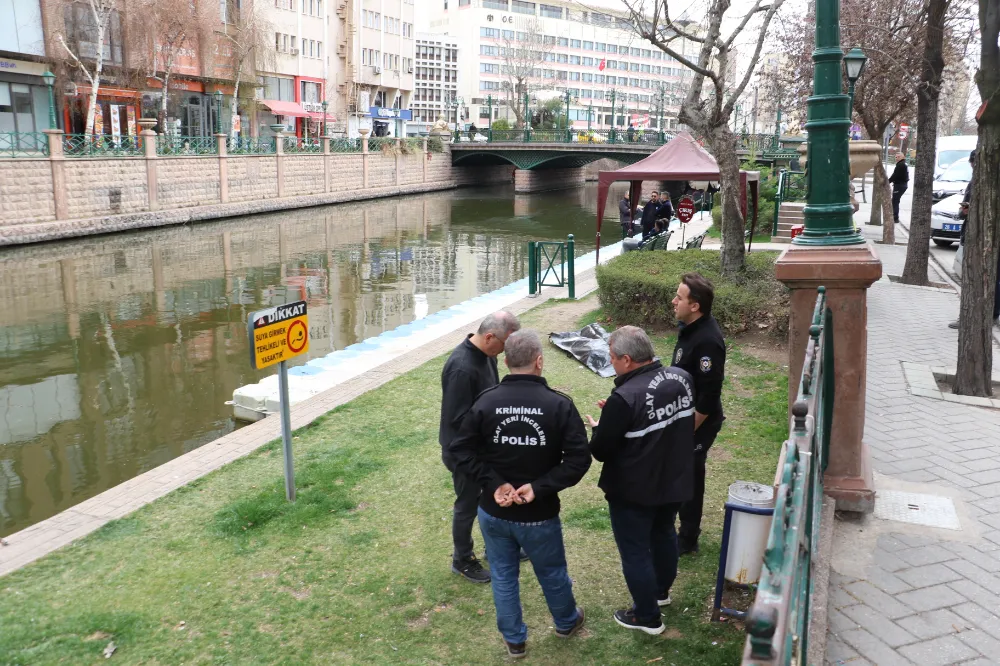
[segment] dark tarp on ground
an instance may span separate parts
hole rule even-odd
[[[581,362],[585,366],[602,377],[610,377],[615,375],[615,371],[611,364],[608,340],[610,334],[599,324],[593,323],[578,331],[550,334],[550,342]]]

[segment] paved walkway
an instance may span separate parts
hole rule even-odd
[[[11,572],[96,530],[109,521],[120,518],[184,485],[252,452],[280,436],[280,419],[268,418],[244,427],[123,483],[37,524],[8,536],[0,544],[0,577]],[[301,428],[333,409],[452,349],[479,324],[474,321],[421,347],[412,353],[389,362],[291,407],[292,429]],[[566,297],[566,289],[544,288],[539,297],[522,299],[507,309],[519,315],[551,298]],[[591,268],[579,272],[576,286],[578,299],[596,289],[595,270]]]
[[[930,527],[867,516],[861,519],[838,514],[835,527],[830,588],[827,664],[895,666],[902,663],[923,666],[952,664],[983,665],[1000,663],[1000,428],[1000,411],[912,395],[902,363],[955,368],[958,333],[946,325],[958,317],[959,295],[952,289],[921,288],[898,284],[884,278],[871,287],[868,298],[867,402],[865,440],[871,448],[877,489],[884,500],[895,492],[940,496],[954,503],[961,530]],[[906,247],[877,245],[887,275],[901,275]],[[939,283],[948,281],[932,265],[930,279]],[[865,228],[868,237],[881,237],[881,228]],[[1000,353],[994,348],[994,374],[1000,369]],[[924,508],[926,498],[910,498]],[[864,206],[857,219],[868,219]],[[905,233],[897,233],[897,242],[905,239]],[[914,511],[903,505],[907,517]],[[907,205],[901,217],[908,218]]]

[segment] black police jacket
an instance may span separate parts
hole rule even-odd
[[[498,384],[499,378],[496,359],[488,356],[471,343],[471,334],[454,349],[443,367],[441,379],[442,385],[442,400],[439,433],[439,442],[444,448],[457,436],[462,419],[472,405],[476,397],[483,391]],[[452,469],[446,447],[441,453],[449,469]]]
[[[694,398],[691,376],[683,370],[675,367],[663,367],[658,360],[615,379],[616,387],[605,403],[598,426],[594,430],[589,447],[594,458],[605,463],[598,483],[609,501],[617,500],[648,506],[688,501],[693,495],[694,431]]]
[[[706,449],[711,446],[720,429],[725,418],[721,400],[726,354],[725,340],[717,321],[710,314],[680,328],[673,356],[673,365],[682,368],[692,376],[694,383],[695,409],[708,417],[695,432],[696,450]]]
[[[483,488],[480,507],[492,516],[515,522],[537,522],[557,517],[560,507],[557,493],[578,483],[586,473],[591,463],[584,426],[578,411],[569,397],[548,387],[544,378],[523,374],[513,374],[505,377],[498,386],[481,393],[463,420],[458,436],[447,446],[457,470],[477,479]],[[530,483],[535,495],[534,502],[502,508],[494,501],[494,490],[508,482],[516,489]]]

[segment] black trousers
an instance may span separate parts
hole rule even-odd
[[[677,575],[678,557],[677,539],[674,530],[675,518],[679,505],[675,503],[656,506],[645,506],[609,499],[609,511],[613,533],[621,557],[623,574],[634,603],[636,616],[641,621],[651,621],[659,619],[661,615],[657,600],[668,593]]]
[[[456,470],[453,462],[447,454],[443,453],[442,460],[452,474],[456,498],[453,508],[453,522],[452,526],[453,548],[453,560],[457,562],[471,558],[474,554],[474,544],[472,536],[473,526],[477,516],[481,487],[475,479]]]
[[[694,464],[694,493],[691,500],[682,504],[679,511],[680,525],[678,532],[679,539],[683,542],[691,544],[697,543],[700,533],[700,525],[703,513],[703,508],[705,487],[707,454],[710,444],[695,453]]]
[[[899,207],[901,198],[905,192],[905,189],[899,190],[894,190],[892,196],[892,206],[894,222],[899,222]]]

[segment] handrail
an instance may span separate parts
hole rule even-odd
[[[779,173],[779,179],[777,187],[773,217],[772,232],[772,237],[778,235],[779,214],[781,205],[785,197],[785,191],[789,183],[795,175],[804,175],[804,171],[798,171],[784,170]]]
[[[743,666],[785,666],[804,663],[808,650],[808,636],[812,587],[811,568],[813,554],[818,547],[823,499],[823,473],[827,465],[834,399],[833,326],[831,309],[827,306],[825,287],[819,286],[796,399],[793,404],[789,438],[786,442],[775,506],[757,595],[747,621],[748,636],[742,662]]]

